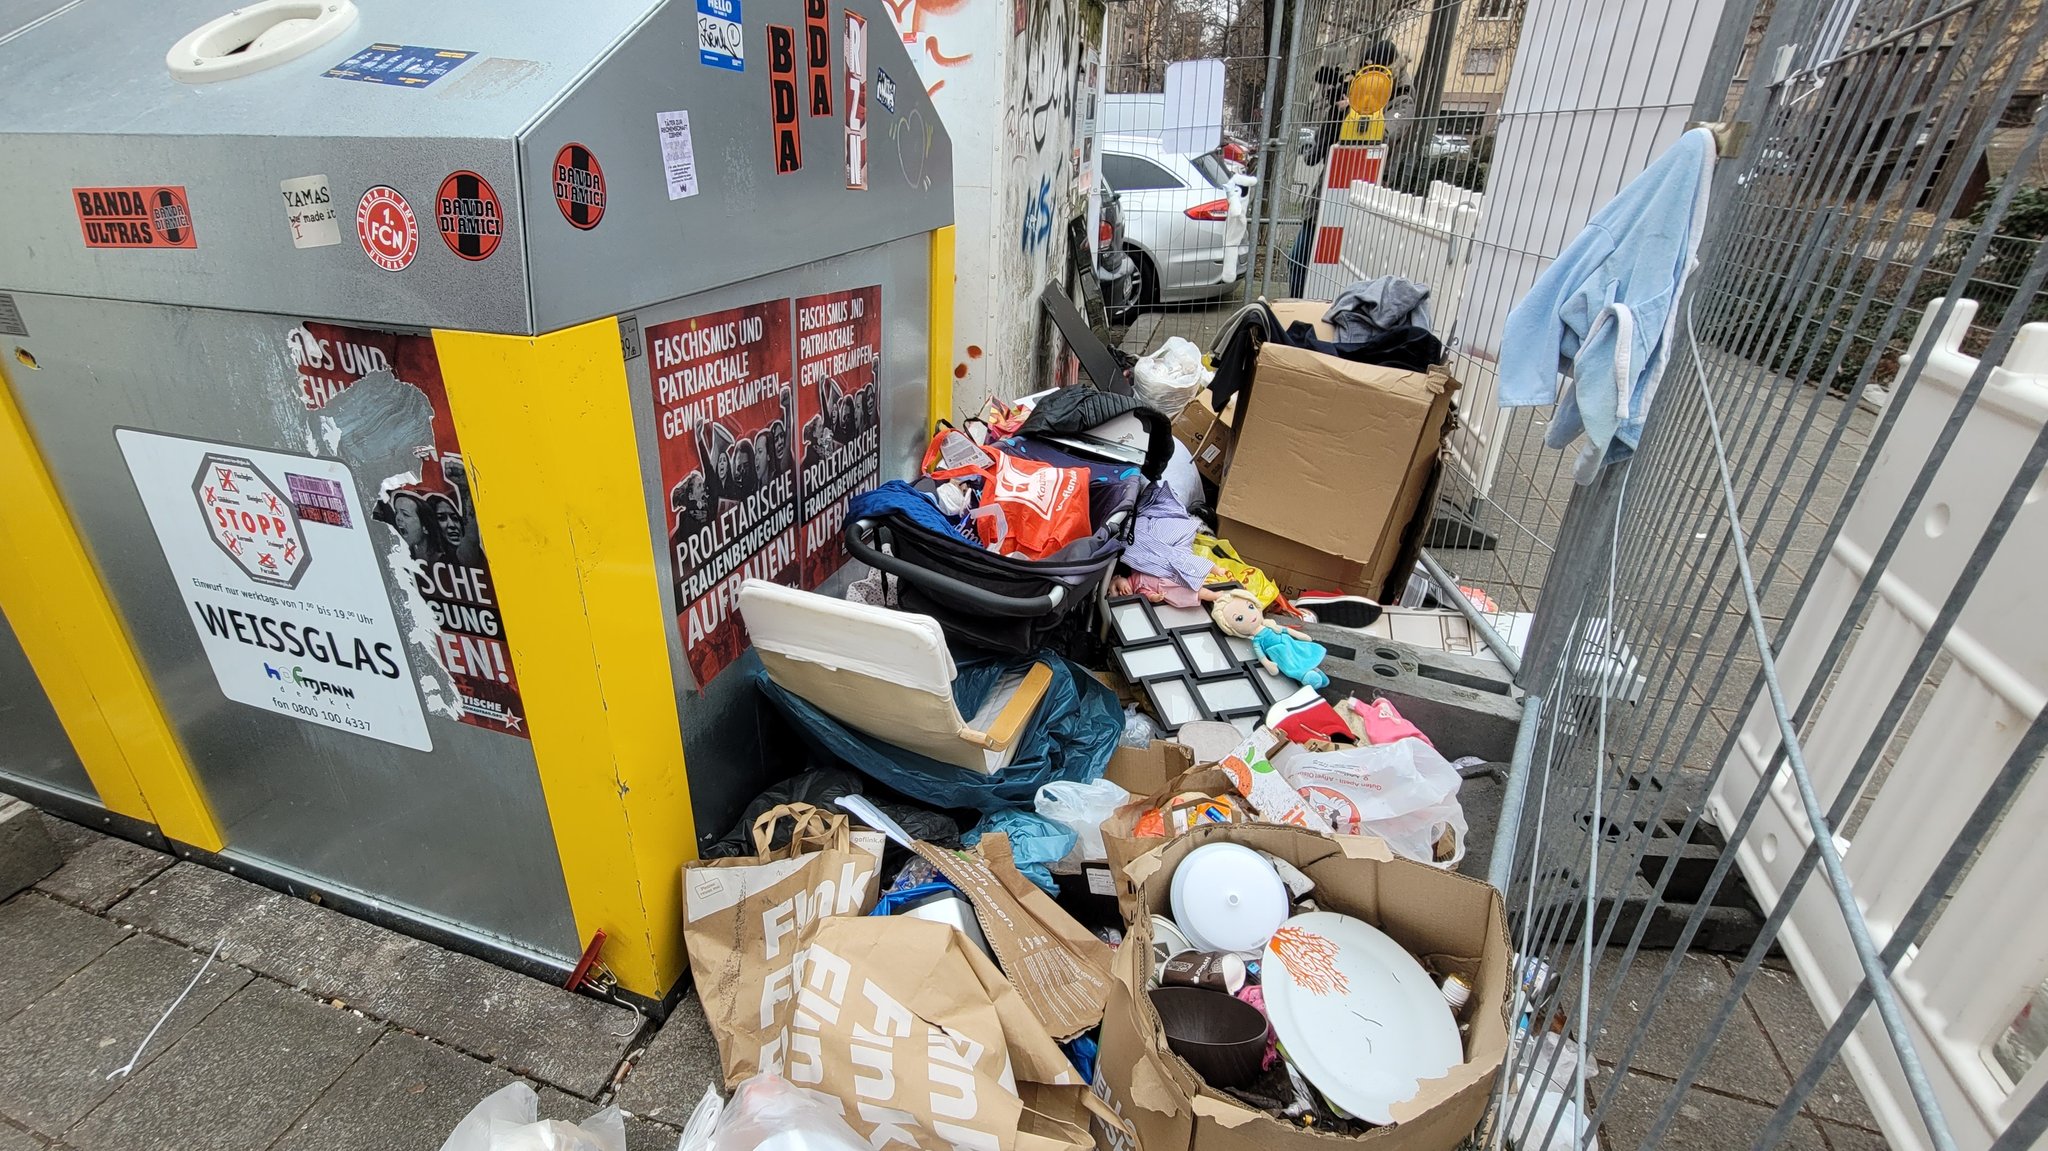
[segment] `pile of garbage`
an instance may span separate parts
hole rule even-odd
[[[1174,344],[1135,366],[1125,395],[1072,384],[935,428],[917,475],[852,497],[844,540],[869,572],[835,596],[747,580],[736,597],[752,649],[741,673],[802,747],[802,758],[681,876],[684,945],[730,1096],[706,1095],[682,1151],[764,1146],[999,1151],[1206,1151],[1340,1138],[1400,1151],[1448,1151],[1475,1134],[1504,1061],[1546,1015],[1509,948],[1501,893],[1457,871],[1469,838],[1454,748],[1405,719],[1391,700],[1341,691],[1301,619],[1365,628],[1406,591],[1413,543],[1455,384],[1440,373],[1333,359],[1308,332],[1278,349],[1298,361],[1257,359],[1258,406],[1210,410],[1199,397],[1221,381],[1244,406],[1253,363],[1218,374],[1192,345]],[[1316,508],[1321,542],[1285,551],[1250,521],[1218,517],[1283,454],[1294,468],[1365,486],[1372,498]],[[1303,422],[1372,428],[1379,463],[1316,455],[1363,444],[1283,431]],[[557,1124],[536,1147],[611,1147],[603,1113],[581,1134]],[[1278,399],[1293,386],[1336,389],[1334,406]],[[1301,306],[1277,305],[1264,324],[1276,332]]]

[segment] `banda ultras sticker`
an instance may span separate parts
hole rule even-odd
[[[491,184],[477,172],[459,170],[445,177],[437,191],[434,204],[437,228],[449,249],[464,260],[479,261],[486,259],[496,250],[502,240],[504,224],[500,201]]]
[[[365,192],[359,201],[356,216],[357,234],[363,249],[378,266],[392,272],[403,271],[418,253],[419,235],[416,216],[411,206],[401,194],[389,186],[377,185]]]
[[[184,186],[139,186],[73,188],[72,193],[84,240],[87,248],[133,249],[144,248],[196,249],[196,236]]]
[[[573,142],[563,146],[557,153],[554,164],[552,185],[554,198],[566,221],[580,230],[591,230],[599,224],[606,210],[607,194],[604,173],[595,156],[583,145]]]

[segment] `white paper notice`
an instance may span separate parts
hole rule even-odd
[[[229,699],[286,716],[425,751],[432,748],[419,696],[369,533],[369,524],[348,467],[338,461],[121,429],[115,434],[220,690]]]
[[[662,156],[669,196],[671,201],[696,195],[699,189],[694,157],[689,115],[687,111],[657,112]]]
[[[287,219],[295,247],[301,249],[339,244],[340,238],[336,212],[332,204],[328,177],[323,174],[283,180],[280,184]]]

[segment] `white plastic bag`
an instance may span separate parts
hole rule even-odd
[[[1292,744],[1273,757],[1274,767],[1339,834],[1374,835],[1403,857],[1450,867],[1464,856],[1468,827],[1456,794],[1462,779],[1448,761],[1422,740],[1407,737],[1388,744],[1355,747],[1317,753]],[[1455,833],[1455,848],[1449,860],[1436,860],[1433,849],[1447,827]]]
[[[1054,781],[1041,786],[1036,795],[1035,806],[1038,815],[1072,829],[1077,837],[1076,845],[1067,858],[1075,862],[1100,861],[1108,858],[1100,825],[1118,808],[1132,798],[1124,788],[1106,779],[1098,779],[1091,782]]]
[[[576,1125],[557,1120],[538,1120],[538,1096],[528,1084],[515,1081],[477,1103],[445,1140],[440,1151],[627,1151],[623,1116],[617,1107],[606,1107]]]
[[[707,1109],[702,1102],[677,1148],[681,1151],[870,1151],[867,1142],[844,1121],[841,1102],[796,1086],[778,1076],[763,1073],[741,1081],[717,1115],[715,1127],[705,1139],[698,1117]]]
[[[1172,336],[1160,348],[1138,360],[1133,368],[1134,391],[1138,400],[1174,418],[1214,376],[1203,364],[1201,351],[1194,343],[1182,337]]]

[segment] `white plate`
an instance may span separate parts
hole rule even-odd
[[[1211,843],[1195,848],[1179,862],[1170,882],[1169,897],[1175,923],[1195,949],[1257,954],[1290,913],[1290,903],[1284,884],[1271,864],[1249,848],[1233,843]]]
[[[1330,912],[1314,912],[1290,917],[1266,948],[1261,968],[1268,1015],[1288,1058],[1335,1107],[1373,1124],[1392,1124],[1391,1106],[1415,1097],[1423,1080],[1441,1077],[1464,1059],[1456,1022],[1439,989],[1414,957],[1384,933],[1362,920]]]

